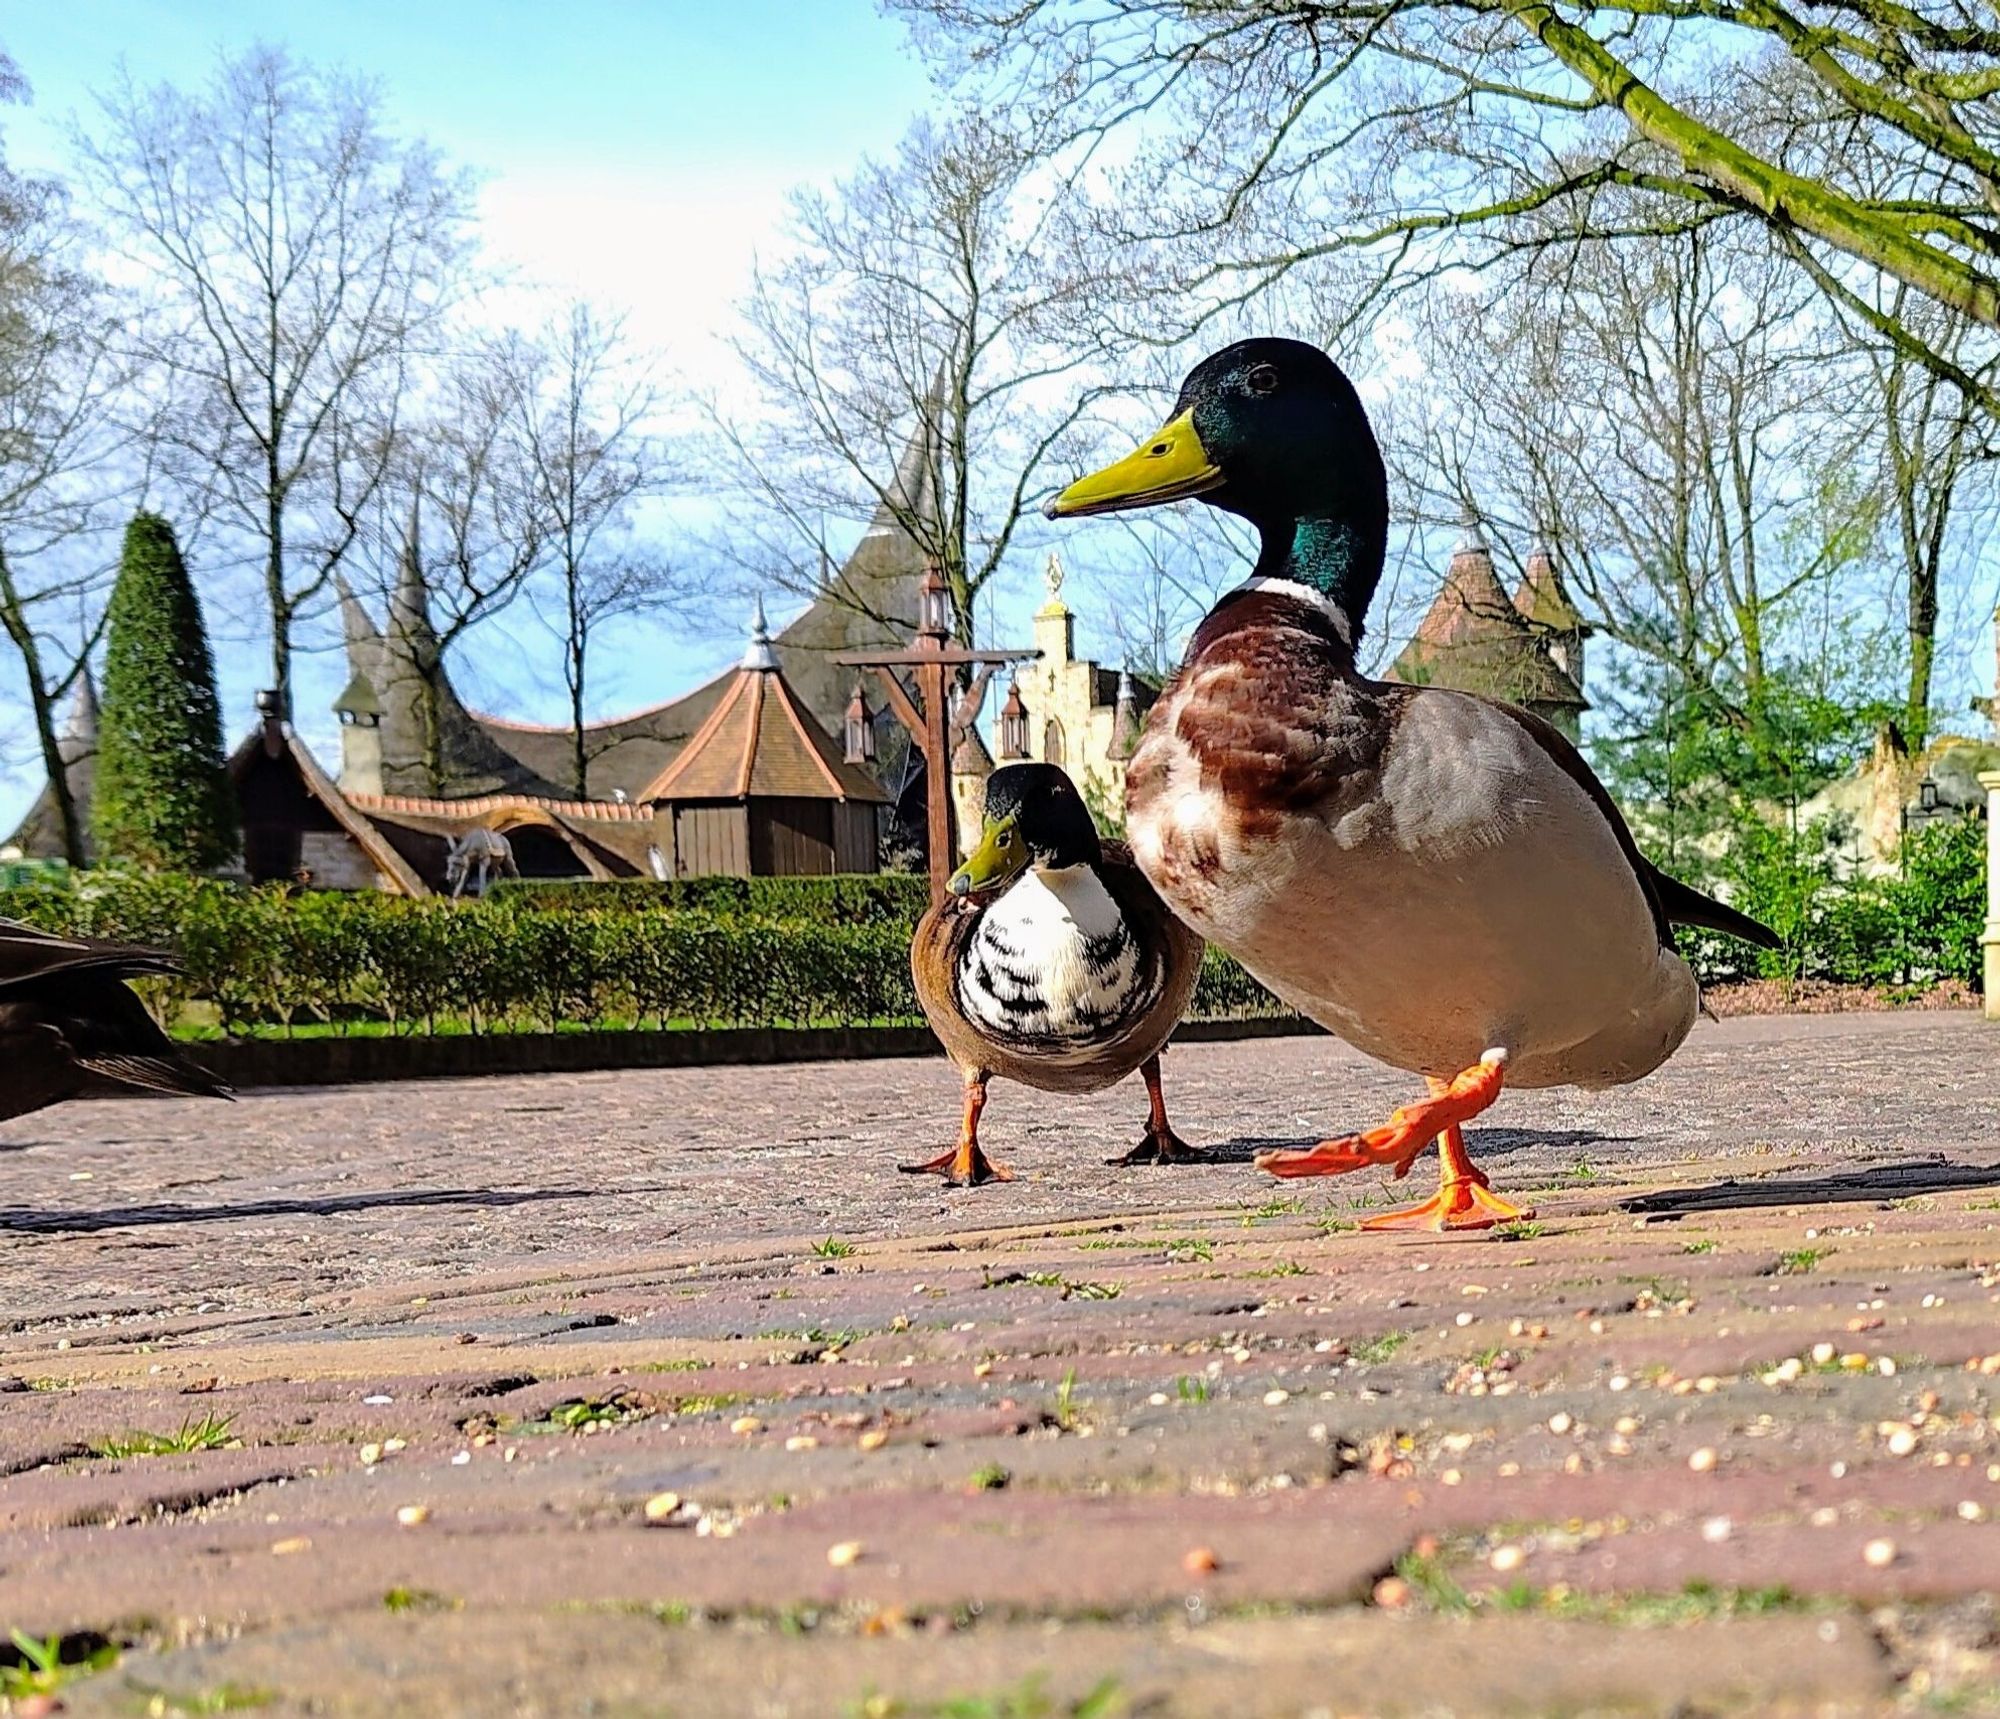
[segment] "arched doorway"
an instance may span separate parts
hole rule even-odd
[[[1059,719],[1051,718],[1045,723],[1042,758],[1044,762],[1061,767],[1067,764],[1065,732]]]
[[[572,846],[555,830],[539,824],[526,823],[515,826],[502,832],[510,845],[519,874],[525,878],[565,879],[587,877],[590,872]]]

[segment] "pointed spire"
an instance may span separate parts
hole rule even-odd
[[[1466,556],[1487,556],[1490,560],[1490,548],[1483,532],[1479,516],[1469,499],[1462,509],[1460,536],[1452,551],[1453,560]]]
[[[1141,731],[1134,685],[1128,668],[1121,668],[1117,681],[1109,755],[1118,759],[1129,759],[1136,749]]]
[[[86,663],[79,673],[58,742],[58,753],[66,765],[96,754],[99,735],[99,707],[96,689],[89,667]]]
[[[429,594],[424,572],[420,531],[419,499],[413,494],[398,565],[397,581],[390,600],[390,630],[416,649],[420,661],[438,649],[429,607]]]
[[[1515,609],[1537,627],[1550,634],[1575,635],[1579,641],[1590,633],[1563,586],[1548,534],[1539,528],[1524,564],[1523,577],[1512,598]],[[1558,661],[1574,675],[1577,668],[1558,651]]]
[[[420,500],[413,494],[398,561],[398,575],[393,607],[408,617],[423,616],[428,623],[428,596],[424,578],[420,528]]]
[[[904,531],[903,519],[913,515],[929,524],[935,524],[939,502],[938,494],[949,359],[941,357],[924,400],[919,401],[911,434],[898,461],[894,475],[868,529],[867,536]]]
[[[351,656],[358,649],[365,650],[380,644],[381,634],[374,620],[342,572],[335,570],[334,586],[341,609],[344,641]]]
[[[754,597],[749,645],[740,665],[743,670],[757,672],[775,671],[779,667],[771,642],[762,597],[760,593]]]
[[[1487,623],[1516,623],[1516,615],[1495,573],[1492,554],[1475,507],[1468,498],[1463,511],[1460,535],[1453,549],[1439,603]]]

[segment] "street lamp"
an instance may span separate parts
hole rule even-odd
[[[877,747],[874,726],[874,714],[867,703],[862,682],[858,677],[846,711],[844,725],[845,761],[851,765],[864,766],[875,761]]]
[[[1927,774],[1919,784],[1919,802],[1920,810],[1926,813],[1937,811],[1939,798],[1939,787],[1934,778]]]
[[[1008,697],[1000,713],[998,725],[999,754],[1003,761],[1019,761],[1028,758],[1029,717],[1016,679],[1011,683]]]
[[[951,610],[949,590],[936,563],[928,562],[918,589],[919,610],[917,631],[920,637],[947,638],[951,631]]]

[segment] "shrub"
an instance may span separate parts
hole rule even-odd
[[[464,902],[237,888],[207,878],[107,871],[0,892],[0,913],[47,927],[173,947],[188,969],[158,993],[167,1014],[191,1002],[209,1005],[223,1031],[235,1033],[260,1024],[381,1022],[398,1033],[593,1026],[609,1021],[716,1026],[913,1022],[920,1018],[909,976],[907,925],[859,920],[774,919],[622,905],[595,911],[568,899],[559,910],[522,906],[517,898]]]
[[[48,874],[0,893],[0,913],[48,928],[173,947],[186,959],[186,975],[143,987],[163,1018],[202,1003],[228,1033],[265,1025],[384,1023],[394,1032],[541,1030],[619,1022],[643,1025],[876,1024],[920,1019],[907,967],[912,895],[921,905],[921,879],[688,880],[700,886],[546,886],[502,890],[479,902],[243,888],[186,874],[107,871]],[[1897,875],[1845,881],[1779,855],[1738,863],[1746,881],[1761,863],[1782,874],[1746,906],[1788,907],[1790,939],[1775,972],[1854,983],[1901,985],[1956,979],[1977,985],[1984,906],[1984,826],[1976,822],[1933,825],[1909,837]],[[1189,1013],[1200,1020],[1290,1013],[1230,957],[1208,949]],[[1707,984],[1768,972],[1751,946],[1683,929],[1680,944]]]
[[[1739,835],[1722,867],[1734,903],[1773,926],[1786,941],[1778,951],[1763,951],[1717,934],[1681,928],[1677,944],[1705,985],[1762,976],[1877,986],[1907,986],[1958,980],[1978,990],[1982,976],[1980,938],[1985,916],[1985,825],[1975,818],[1932,823],[1905,836],[1896,872],[1877,877],[1841,877],[1830,859],[1823,831],[1812,831],[1794,844],[1782,832],[1752,825]]]
[[[600,913],[669,910],[698,912],[721,918],[747,916],[771,919],[914,925],[928,906],[928,881],[919,875],[887,873],[794,877],[704,876],[670,880],[624,879],[607,883],[581,880],[505,880],[492,887],[490,898],[538,910]]]
[[[93,807],[98,850],[108,859],[161,869],[207,870],[227,864],[241,847],[235,796],[225,765],[213,664],[196,595],[168,522],[143,511],[130,522],[107,615],[107,646]]]

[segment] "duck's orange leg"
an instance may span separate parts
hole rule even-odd
[[[1140,1143],[1128,1152],[1106,1161],[1113,1166],[1148,1164],[1168,1165],[1205,1163],[1210,1161],[1209,1154],[1186,1143],[1174,1132],[1168,1120],[1162,1086],[1160,1057],[1156,1054],[1143,1063],[1140,1070],[1148,1092],[1150,1114],[1146,1131]]]
[[[1453,1122],[1438,1135],[1442,1173],[1438,1192],[1426,1202],[1361,1219],[1362,1230],[1430,1230],[1439,1231],[1487,1229],[1500,1223],[1533,1217],[1533,1207],[1521,1207],[1491,1193],[1487,1176],[1470,1161],[1459,1124]]]
[[[990,1181],[1014,1180],[1012,1172],[988,1159],[978,1143],[978,1125],[986,1100],[987,1077],[982,1071],[970,1070],[964,1074],[964,1106],[961,1133],[958,1143],[931,1160],[898,1166],[904,1173],[919,1174],[932,1173],[941,1174],[949,1185],[974,1186]]]
[[[1373,1165],[1391,1168],[1398,1177],[1407,1174],[1415,1158],[1433,1138],[1439,1142],[1444,1168],[1438,1195],[1418,1206],[1365,1219],[1363,1228],[1471,1229],[1533,1214],[1489,1193],[1486,1177],[1469,1161],[1460,1126],[1489,1107],[1503,1089],[1505,1053],[1493,1052],[1448,1082],[1432,1080],[1430,1098],[1395,1110],[1387,1124],[1355,1136],[1329,1140],[1309,1149],[1270,1151],[1257,1156],[1256,1166],[1282,1178],[1339,1174]]]

